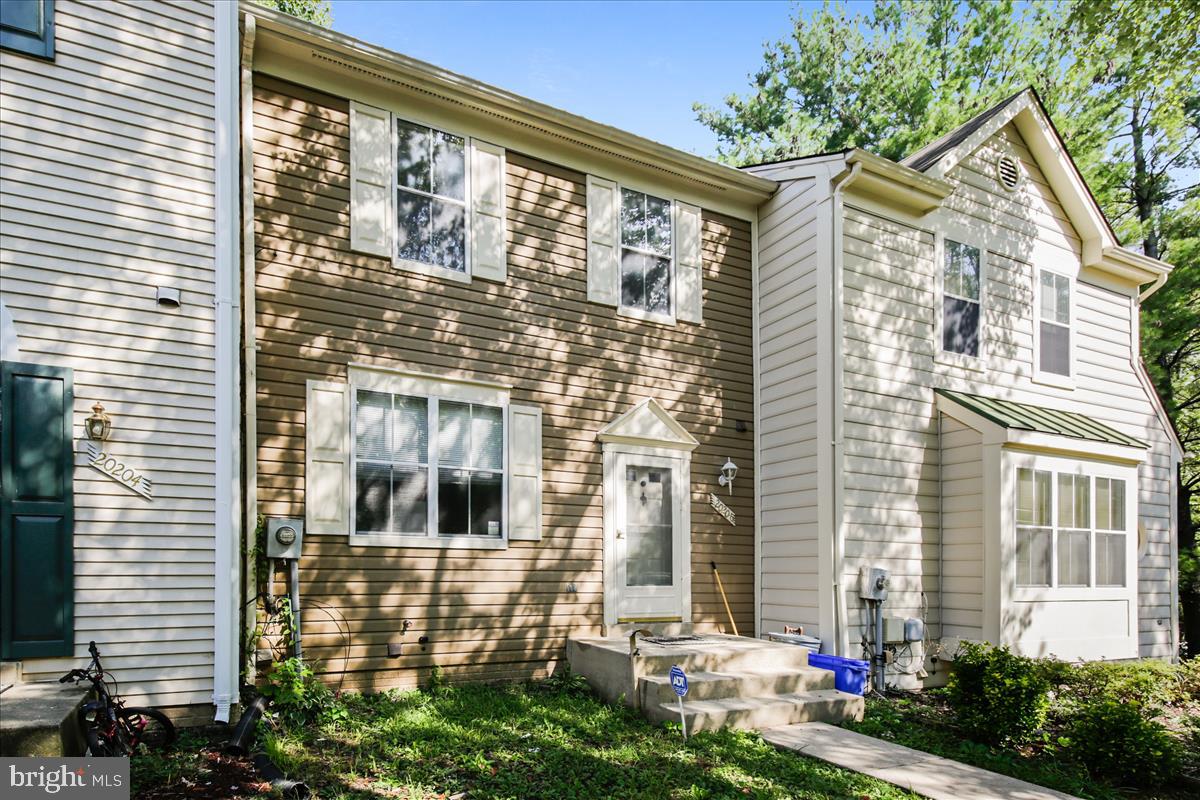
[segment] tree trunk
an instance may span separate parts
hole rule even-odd
[[[1142,224],[1143,236],[1143,252],[1148,256],[1158,259],[1159,251],[1157,232],[1154,222],[1155,200],[1153,182],[1147,167],[1144,137],[1145,133],[1144,122],[1141,116],[1141,97],[1135,96],[1132,103],[1131,125],[1134,165],[1133,188],[1133,198],[1139,220]]]

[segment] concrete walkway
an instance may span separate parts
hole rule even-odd
[[[781,749],[789,749],[893,784],[935,800],[1079,800],[1070,795],[996,773],[819,722],[813,722],[766,729],[761,732],[763,739]]]

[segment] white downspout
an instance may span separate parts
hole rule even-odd
[[[1137,301],[1138,306],[1161,288],[1165,283],[1169,277],[1169,273],[1161,273],[1149,287],[1139,294]]]
[[[844,450],[843,437],[844,415],[842,343],[843,339],[843,246],[842,242],[843,192],[861,173],[862,163],[855,162],[831,180],[832,221],[831,302],[831,387],[832,439],[833,519],[834,523],[832,555],[833,565],[832,585],[834,620],[834,653],[845,656],[849,649],[847,632],[845,603],[841,585],[844,573],[843,556],[845,531],[843,502],[844,488]]]
[[[253,148],[254,123],[253,118],[253,56],[257,22],[252,14],[244,14],[243,21],[240,73],[241,105],[241,162],[242,290],[242,374],[243,510],[243,529],[242,556],[245,567],[240,611],[244,612],[243,629],[249,653],[255,653],[258,644],[251,638],[257,624],[256,607],[250,601],[258,591],[255,560],[257,520],[257,457],[256,434],[257,426],[256,385],[255,284],[255,262]],[[256,658],[248,658],[247,681],[252,682],[255,676]]]
[[[239,312],[237,276],[238,185],[237,180],[238,105],[237,90],[238,64],[238,4],[218,1],[213,4],[215,45],[215,139],[214,143],[215,237],[215,478],[214,687],[215,721],[228,723],[231,707],[237,700],[239,561],[239,496],[240,456],[238,428],[239,376],[237,343]]]

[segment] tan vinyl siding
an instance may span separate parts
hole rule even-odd
[[[14,319],[23,361],[74,368],[76,439],[93,404],[101,400],[115,421],[108,448],[154,481],[154,500],[147,501],[93,470],[78,455],[75,476],[75,659],[28,659],[22,665],[26,680],[54,679],[87,655],[87,641],[95,638],[127,698],[170,707],[213,701],[214,373],[213,10],[210,2],[96,4],[57,0],[55,24],[56,54],[53,62],[0,52],[0,158],[2,242],[0,296]],[[155,286],[180,288],[183,306],[168,312],[156,307]]]
[[[761,625],[764,632],[781,631],[785,625],[800,625],[814,634],[819,630],[818,515],[818,410],[821,399],[818,377],[819,345],[819,246],[828,240],[818,236],[820,202],[829,192],[816,178],[789,180],[759,212],[759,245],[760,411],[758,424],[761,444]]]
[[[345,686],[374,687],[413,685],[436,663],[455,679],[512,679],[544,673],[571,633],[598,632],[603,617],[601,458],[596,431],[643,397],[654,396],[701,442],[692,459],[692,617],[701,630],[728,626],[708,561],[717,560],[741,632],[753,633],[753,434],[735,432],[736,420],[753,420],[750,224],[707,212],[703,218],[704,324],[665,326],[619,317],[613,309],[586,303],[585,176],[515,152],[507,153],[508,281],[502,285],[477,280],[467,285],[394,269],[390,261],[349,252],[348,102],[259,74],[255,89],[256,284],[258,503],[266,516],[304,516],[305,381],[344,380],[349,361],[435,373],[454,372],[513,385],[512,402],[539,406],[543,413],[543,539],[493,551],[350,547],[345,536],[307,536],[301,570],[302,595],[338,609],[349,622],[352,639]],[[344,652],[334,623],[316,607],[304,617],[305,643],[331,674],[341,672]],[[734,495],[721,495],[739,516],[737,529],[726,524],[705,502],[726,456],[741,467]],[[404,656],[387,658],[387,642],[404,641]],[[427,649],[415,643],[422,634],[431,637]],[[414,625],[400,636],[404,618]]]
[[[943,413],[940,420],[941,452],[941,496],[943,591],[940,600],[942,622],[937,633],[941,637],[981,640],[983,636],[983,559],[984,541],[983,459],[982,435]]]
[[[847,206],[845,222],[845,320],[847,579],[852,579],[861,563],[873,562],[893,570],[891,614],[921,615],[924,593],[934,631],[937,625],[938,462],[932,386],[1066,408],[1086,414],[1151,444],[1147,462],[1140,469],[1140,515],[1150,540],[1139,569],[1141,654],[1148,656],[1170,655],[1169,441],[1131,364],[1131,294],[1095,284],[1086,275],[1075,283],[1075,389],[1071,391],[1033,382],[1033,285],[1035,265],[1054,252],[1078,262],[1080,241],[1018,133],[1009,125],[949,174],[958,187],[945,204],[963,227],[990,232],[992,245],[987,246],[984,329],[987,345],[986,371],[976,372],[938,362],[933,327],[939,310],[932,234]],[[1018,157],[1027,178],[1016,192],[1005,191],[993,178],[992,157],[1004,148]],[[851,622],[857,620],[856,599],[849,597]]]

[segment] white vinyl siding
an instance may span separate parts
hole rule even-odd
[[[986,247],[984,327],[989,336],[984,373],[968,373],[939,363],[933,350],[937,276],[932,234],[847,206],[845,221],[844,345],[847,560],[842,585],[853,586],[860,564],[876,564],[892,570],[891,613],[901,616],[923,616],[925,595],[936,630],[938,562],[938,473],[933,386],[1078,411],[1151,444],[1147,462],[1139,467],[1139,514],[1149,540],[1138,567],[1141,653],[1149,657],[1170,655],[1170,543],[1168,531],[1172,476],[1168,439],[1131,364],[1132,296],[1078,279],[1072,288],[1075,326],[1074,391],[1034,381],[1035,263],[1079,259],[1080,241],[1017,133],[1010,126],[997,135],[1019,155],[1026,178],[1013,194],[1002,189],[993,177],[992,152],[998,145],[991,141],[950,173],[959,188],[946,200],[946,209],[964,225],[995,232]],[[857,600],[848,596],[851,643],[859,639]]]
[[[940,508],[943,540],[940,549],[943,572],[939,602],[941,627],[933,629],[943,638],[960,638],[978,640],[983,638],[983,564],[984,542],[983,524],[984,506],[981,434],[946,415],[941,415],[941,499]]]
[[[818,231],[829,224],[828,213],[821,217],[821,201],[828,193],[824,180],[801,178],[784,182],[777,194],[760,209],[758,286],[760,343],[758,433],[760,443],[761,541],[758,556],[760,571],[760,633],[779,632],[786,626],[801,625],[810,633],[820,633],[822,606],[819,589],[818,540],[832,533],[821,527],[818,511],[821,454],[818,442],[818,420],[823,382],[818,380],[820,331],[818,322],[822,300],[821,264],[828,264],[828,243]]]
[[[107,448],[154,480],[154,499],[149,502],[88,467],[80,451],[75,472],[75,659],[25,659],[25,680],[52,680],[87,657],[87,641],[96,639],[125,696],[135,703],[168,706],[211,704],[213,693],[215,465],[213,5],[209,2],[96,4],[57,0],[54,63],[7,52],[0,53],[0,225],[3,229],[1,296],[14,321],[23,360],[74,369],[76,438],[94,402],[101,401],[114,420]],[[154,303],[156,286],[180,289],[182,306],[167,312]]]

